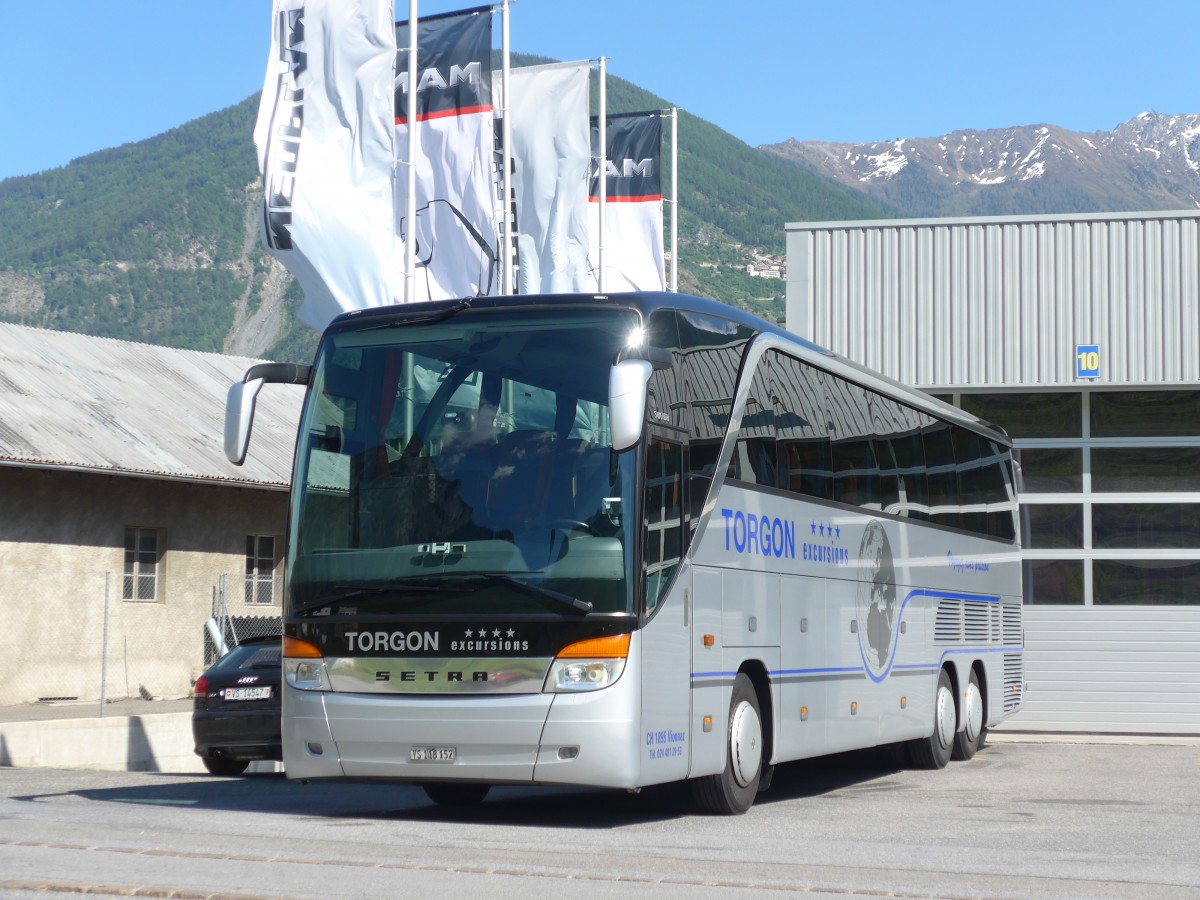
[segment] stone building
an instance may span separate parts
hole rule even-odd
[[[228,463],[222,449],[225,396],[254,360],[0,324],[0,604],[5,626],[0,632],[0,704],[140,696],[184,697],[205,664],[205,634],[213,618],[280,615],[281,567],[290,468],[303,389],[283,386],[262,393],[250,457],[241,469]]]

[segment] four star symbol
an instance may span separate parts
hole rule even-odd
[[[477,635],[474,629],[467,628],[464,633],[466,638],[471,638]],[[491,632],[492,637],[497,638],[501,637],[502,631],[498,628],[494,628]],[[511,638],[515,635],[515,630],[510,628],[503,632],[504,636]],[[480,628],[477,633],[480,638],[486,637],[488,633],[486,628]]]
[[[810,533],[815,536],[819,532],[822,537],[829,537],[836,540],[840,540],[841,536],[841,530],[840,525],[828,524],[814,520],[810,522]]]

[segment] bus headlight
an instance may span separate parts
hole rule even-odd
[[[283,640],[283,665],[284,675],[288,684],[302,690],[331,691],[331,684],[327,674],[323,655],[318,647],[306,641],[286,636]]]
[[[551,692],[569,692],[594,690],[606,687],[615,682],[624,670],[625,659],[593,659],[591,660],[556,660],[552,666],[547,681],[547,690]]]
[[[331,687],[325,668],[323,660],[285,659],[285,674],[288,684],[301,690],[330,691]]]
[[[629,633],[615,636],[585,640],[567,646],[560,650],[550,668],[543,690],[549,692],[572,692],[596,690],[608,687],[619,679],[625,667],[630,639]]]

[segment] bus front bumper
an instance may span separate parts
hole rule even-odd
[[[627,788],[640,786],[639,720],[635,678],[623,678],[606,689],[575,694],[526,694],[502,696],[405,696],[401,702],[393,695],[306,691],[285,686],[283,739],[285,772],[292,779],[364,778],[417,782],[455,780],[504,784],[564,784]]]

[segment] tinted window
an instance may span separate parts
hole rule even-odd
[[[1200,548],[1200,505],[1179,503],[1151,504],[1147,503],[1125,504],[1092,503],[1093,547],[1100,549],[1165,548]]]
[[[776,420],[780,486],[793,492],[824,499],[833,498],[831,449],[825,410],[824,392],[817,370],[789,356],[773,352],[773,371],[776,394]]]
[[[1083,570],[1083,560],[1024,560],[1024,580],[1025,603],[1036,604],[1059,604],[1082,605],[1084,597],[1083,588],[1084,577]]]
[[[686,424],[689,434],[687,497],[691,522],[696,522],[711,483],[729,421],[735,384],[747,342],[753,335],[752,329],[718,318],[679,311],[678,320],[680,344],[684,358],[684,399],[687,405]]]
[[[650,317],[646,327],[646,339],[649,346],[671,351],[675,364],[669,369],[656,369],[652,372],[648,386],[648,412],[661,412],[673,427],[686,428],[687,411],[683,396],[683,355],[680,344],[677,319],[677,313],[673,310],[657,310]],[[651,415],[651,421],[660,422],[665,419]]]
[[[1077,448],[1024,448],[1019,452],[1025,491],[1031,493],[1072,493],[1082,491],[1082,450]]]
[[[1094,392],[1090,399],[1091,432],[1093,437],[1190,436],[1200,434],[1200,391],[1131,391],[1127,392]]]
[[[925,480],[923,451],[920,442],[921,427],[931,421],[928,417],[890,398],[872,392],[869,397],[875,434],[874,444],[880,470],[879,497],[882,509],[897,515],[911,515],[911,504],[916,497],[921,503],[928,490]]]
[[[987,513],[985,508],[989,502],[1002,502],[1007,499],[1003,491],[1003,478],[997,478],[991,455],[991,443],[974,432],[961,428],[953,428],[952,433],[957,481],[958,503],[961,508],[959,524],[962,528],[984,534],[988,533]]]
[[[1094,492],[1139,492],[1200,491],[1200,447],[1148,447],[1096,448],[1091,450],[1092,488]]]
[[[770,375],[771,371],[769,355],[764,355],[755,370],[742,414],[736,443],[730,465],[729,476],[739,480],[773,487],[776,483],[776,455],[775,418]]]
[[[868,392],[861,386],[835,378],[825,380],[828,416],[832,426],[831,436],[834,479],[834,500],[875,510],[879,508],[879,466],[875,456],[872,420]]]
[[[1027,504],[1024,508],[1025,533],[1023,537],[1023,545],[1032,549],[1079,549],[1083,547],[1083,506],[1078,504]]]
[[[265,667],[279,667],[281,663],[282,639],[270,642],[237,645],[217,661],[211,668],[215,671],[246,670]]]
[[[930,518],[935,523],[957,527],[959,523],[958,510],[958,484],[951,428],[947,423],[936,421],[926,428],[923,435],[924,452],[928,469],[928,479]]]
[[[1019,438],[1082,437],[1082,395],[1077,392],[1038,392],[1032,393],[980,394],[962,394],[961,408],[1006,430],[1011,436]]]
[[[903,495],[903,503],[906,508],[906,515],[912,518],[928,519],[929,491],[922,432],[918,429],[905,434],[892,436],[889,441],[891,452],[895,459]],[[917,422],[929,422],[928,417],[920,416]]]
[[[1093,561],[1093,603],[1099,605],[1200,605],[1200,561],[1145,559],[1117,560],[1098,559]]]

